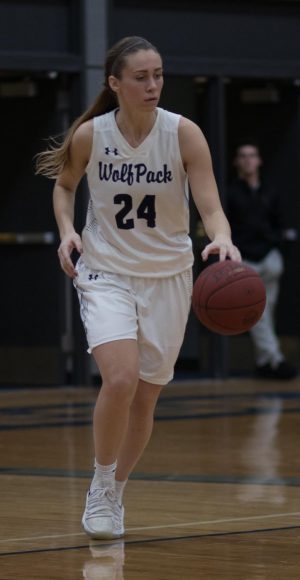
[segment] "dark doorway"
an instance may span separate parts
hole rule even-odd
[[[64,381],[61,351],[62,318],[60,292],[61,281],[56,257],[57,237],[52,207],[52,193],[53,182],[34,175],[34,155],[46,146],[46,138],[50,135],[56,135],[62,132],[60,102],[63,81],[57,76],[3,73],[0,79],[2,122],[2,162],[0,212],[0,242],[2,273],[1,298],[0,379],[2,385],[21,384],[57,384]]]
[[[280,295],[276,315],[277,330],[286,354],[297,362],[299,349],[300,313],[299,294],[300,290],[299,241],[299,92],[298,83],[291,80],[232,79],[225,82],[226,125],[227,181],[233,176],[232,161],[235,148],[241,139],[252,139],[259,144],[264,162],[262,171],[279,191],[281,200],[281,207],[285,240],[282,246],[285,264],[285,270],[281,282]],[[232,372],[239,369],[244,370],[252,367],[252,352],[247,335],[230,339],[231,365]]]
[[[299,197],[298,152],[299,148],[298,125],[298,86],[291,81],[277,81],[245,80],[230,80],[226,84],[226,112],[227,142],[226,147],[228,154],[227,163],[228,177],[232,176],[232,167],[231,162],[235,146],[243,138],[252,138],[259,143],[264,161],[263,171],[275,182],[282,192],[283,201],[282,208],[286,227],[298,227],[299,213]]]

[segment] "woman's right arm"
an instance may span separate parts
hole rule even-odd
[[[74,229],[74,216],[75,196],[78,185],[84,174],[90,156],[92,145],[93,124],[91,120],[80,126],[73,135],[70,151],[70,157],[68,162],[58,177],[55,184],[53,194],[53,200],[54,212],[60,236],[61,242],[58,250],[58,254],[61,266],[63,270],[69,277],[74,278],[77,274],[70,256],[75,248],[80,254],[82,251],[82,246],[81,239]]]

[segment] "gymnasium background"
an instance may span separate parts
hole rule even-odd
[[[165,86],[161,106],[188,116],[201,126],[209,143],[221,196],[226,208],[226,183],[231,173],[231,158],[235,142],[244,134],[255,136],[262,145],[266,169],[281,187],[282,207],[287,240],[284,248],[286,268],[282,281],[277,317],[277,325],[284,349],[289,358],[297,364],[299,359],[300,325],[299,207],[300,67],[300,0],[205,1],[123,0],[0,0],[0,74],[1,150],[0,237],[1,266],[0,335],[0,383],[4,385],[49,385],[90,383],[95,380],[95,371],[86,350],[86,344],[78,314],[77,299],[71,283],[59,270],[57,255],[58,238],[52,210],[51,195],[53,183],[34,175],[33,156],[44,147],[47,136],[61,134],[101,89],[106,48],[122,36],[136,34],[146,37],[159,48],[165,64]],[[176,376],[206,376],[219,377],[247,375],[253,368],[252,346],[248,335],[230,338],[218,337],[204,330],[191,314],[185,339],[176,368]],[[201,224],[191,205],[191,231],[196,255],[195,275],[202,269],[198,256],[204,242]],[[78,194],[76,216],[78,229],[83,225],[87,194],[84,182]]]

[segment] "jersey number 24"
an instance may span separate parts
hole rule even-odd
[[[124,193],[119,193],[114,196],[114,204],[122,204],[123,206],[120,210],[115,216],[116,221],[118,229],[133,229],[135,226],[133,218],[125,218],[128,214],[133,208],[133,203],[131,195]],[[145,219],[148,227],[153,229],[156,225],[155,196],[156,195],[145,195],[137,209],[137,219]]]

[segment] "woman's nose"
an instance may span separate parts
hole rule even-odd
[[[156,87],[156,81],[155,79],[151,77],[148,82],[147,89],[148,90],[155,89]]]

